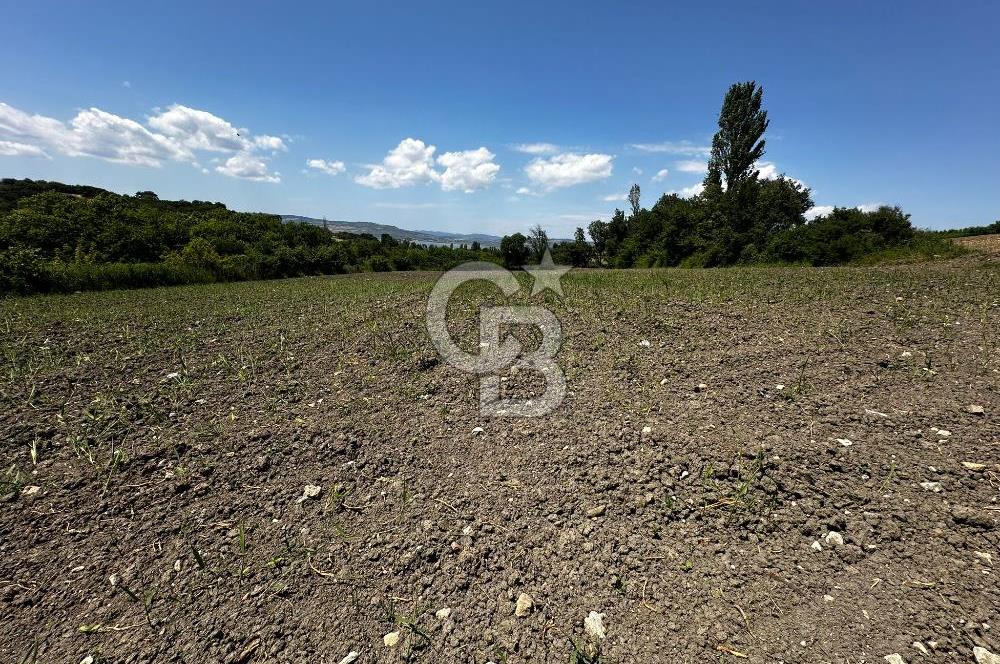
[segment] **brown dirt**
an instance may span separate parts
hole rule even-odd
[[[547,296],[565,331],[560,359],[571,392],[557,412],[537,420],[482,420],[477,412],[476,380],[438,361],[422,327],[423,307],[433,276],[390,274],[0,301],[4,378],[0,385],[0,608],[0,656],[4,661],[227,662],[338,662],[354,649],[362,662],[567,662],[576,644],[587,650],[582,621],[593,610],[606,615],[600,662],[876,662],[896,651],[910,661],[971,662],[974,644],[998,651],[1000,471],[1000,266],[970,257],[953,262],[879,268],[584,272],[567,278],[563,303]],[[535,601],[528,617],[514,617],[521,592]],[[320,496],[299,502],[306,484],[322,486]],[[387,648],[383,635],[399,630],[400,643]],[[831,530],[841,534],[844,545],[826,543]]]

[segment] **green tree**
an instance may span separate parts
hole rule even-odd
[[[765,155],[765,142],[763,136],[769,124],[767,111],[762,109],[763,89],[753,81],[732,84],[725,97],[718,120],[719,129],[713,138],[706,188],[715,184],[716,178],[723,177],[728,191],[739,190],[743,183],[756,180],[758,172],[753,166]]]
[[[529,249],[527,245],[527,239],[522,233],[516,233],[502,237],[500,245],[500,253],[504,266],[511,269],[519,267],[525,264],[529,256]]]
[[[540,263],[546,249],[549,245],[547,234],[540,224],[537,224],[529,230],[529,234],[527,241],[531,259],[536,263]]]
[[[630,189],[627,199],[630,205],[632,213],[632,217],[634,218],[638,216],[640,209],[640,188],[638,184],[633,184]]]
[[[607,245],[609,234],[608,224],[600,220],[595,220],[588,225],[588,232],[593,243],[594,256],[599,265],[604,263],[606,257]]]

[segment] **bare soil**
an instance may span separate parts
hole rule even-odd
[[[544,296],[564,327],[559,363],[567,373],[569,395],[551,416],[520,420],[480,418],[476,379],[439,361],[422,325],[432,274],[388,274],[6,300],[0,303],[3,373],[0,388],[0,660],[21,662],[339,662],[354,650],[360,662],[875,662],[897,652],[908,662],[972,662],[974,645],[1000,653],[1000,549],[1000,263],[975,255],[949,262],[892,267],[571,273],[564,281],[565,300]],[[456,305],[455,331],[474,347],[472,310],[483,290],[469,289]],[[604,614],[605,640],[586,636],[582,622],[592,610]],[[511,391],[534,389],[530,376],[508,381]],[[514,615],[521,593],[534,601],[526,616]]]

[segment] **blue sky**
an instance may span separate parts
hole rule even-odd
[[[1000,217],[1000,133],[997,122],[1000,99],[1000,4],[972,2],[707,3],[406,3],[98,3],[34,1],[7,4],[0,27],[0,175],[92,184],[127,193],[150,188],[163,197],[218,200],[239,209],[390,223],[405,227],[502,234],[540,223],[558,237],[610,213],[633,182],[640,184],[647,207],[663,192],[696,190],[724,91],[734,81],[754,79],[763,85],[771,121],[764,174],[783,172],[810,185],[816,205],[900,204],[920,226],[938,228],[991,222]]]

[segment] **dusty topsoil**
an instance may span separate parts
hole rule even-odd
[[[464,662],[879,662],[896,652],[906,662],[974,662],[973,647],[1000,653],[1000,529],[1000,263],[977,255],[946,262],[892,267],[571,273],[564,281],[565,298],[544,297],[563,325],[559,358],[570,392],[556,412],[536,419],[485,419],[478,414],[477,379],[439,361],[423,327],[424,307],[434,274],[387,274],[21,299],[0,301],[0,616],[0,660],[18,662],[342,662]],[[471,307],[486,289],[470,288],[458,298],[454,329],[473,348]],[[584,630],[590,612],[601,613],[605,639]],[[534,388],[530,373],[503,383],[515,392]]]

